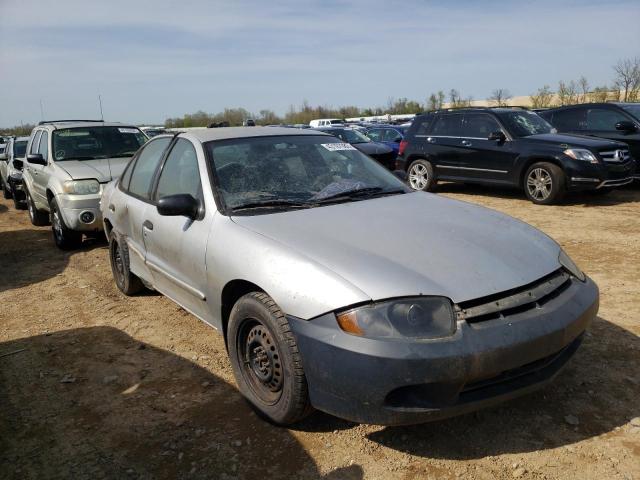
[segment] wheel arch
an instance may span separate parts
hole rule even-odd
[[[242,279],[235,279],[226,283],[221,292],[221,319],[222,333],[225,341],[225,345],[227,345],[227,329],[231,311],[236,302],[243,296],[252,292],[260,292],[267,293],[263,288],[252,282]]]

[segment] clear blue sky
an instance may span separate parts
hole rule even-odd
[[[546,83],[555,88],[559,79],[570,80],[585,74],[593,86],[608,83],[612,77],[612,66],[620,58],[640,56],[640,1],[488,1],[366,0],[270,1],[68,0],[54,1],[0,0],[0,127],[40,120],[40,98],[47,118],[98,117],[97,94],[102,94],[105,119],[132,122],[160,123],[168,116],[180,116],[200,109],[210,112],[241,106],[255,112],[267,107],[283,114],[289,106],[307,100],[312,104],[372,106],[384,105],[389,98],[406,97],[422,101],[434,90],[457,88],[465,97],[486,98],[495,87],[507,88],[513,95],[526,95]]]

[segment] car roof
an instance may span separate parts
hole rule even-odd
[[[66,128],[96,127],[114,127],[139,128],[134,125],[121,123],[122,122],[109,122],[93,121],[71,120],[64,120],[60,121],[52,121],[40,122],[37,127],[53,127],[53,129]]]
[[[222,127],[220,128],[206,128],[184,132],[194,137],[202,143],[212,141],[239,138],[261,137],[272,136],[319,135],[326,135],[319,130],[315,129],[298,129],[283,127]]]

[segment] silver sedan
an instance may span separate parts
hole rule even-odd
[[[259,412],[277,424],[290,424],[303,418],[313,407],[352,421],[383,424],[404,424],[433,420],[481,408],[534,390],[550,382],[577,349],[587,327],[598,311],[598,289],[552,239],[523,222],[481,207],[409,189],[401,180],[347,143],[318,131],[258,127],[205,129],[153,138],[136,153],[121,177],[104,188],[101,206],[114,278],[120,290],[129,296],[146,287],[159,291],[223,334],[239,389]]]

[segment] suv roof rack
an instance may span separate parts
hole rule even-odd
[[[530,107],[525,106],[513,105],[506,106],[469,106],[449,107],[426,111],[421,113],[422,114],[441,112],[455,111],[460,110],[474,110],[507,109],[511,109],[530,110]]]
[[[86,122],[101,123],[105,123],[104,120],[98,120],[78,119],[66,119],[62,120],[57,120],[39,121],[38,126],[47,124],[62,123]]]

